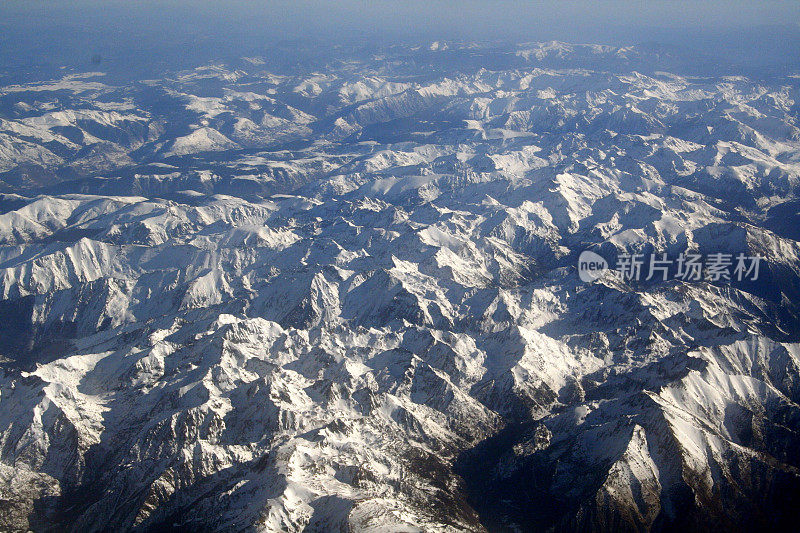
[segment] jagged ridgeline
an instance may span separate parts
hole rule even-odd
[[[576,46],[556,42],[503,48],[441,42],[422,47],[396,46],[378,54],[355,51],[327,65],[277,65],[272,57],[249,57],[140,80],[89,72],[0,87],[0,529],[48,531],[531,531],[794,530],[800,515],[800,318],[800,141],[797,76],[729,76],[657,47]],[[762,257],[758,280],[628,280],[606,275],[584,283],[576,270],[578,253],[589,248],[611,259],[623,253],[728,253]]]

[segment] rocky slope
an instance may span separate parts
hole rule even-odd
[[[797,239],[800,139],[797,78],[692,77],[660,71],[679,60],[646,49],[542,43],[499,50],[453,42],[333,62],[323,71],[270,71],[267,58],[247,58],[113,87],[95,72],[0,90],[0,318],[0,527],[5,530],[78,531],[129,530],[297,531],[736,530],[759,526],[791,531],[800,495],[800,244]],[[584,284],[575,270],[579,251],[593,249],[611,260],[623,253],[743,253],[764,257],[758,281],[631,281],[608,275]]]

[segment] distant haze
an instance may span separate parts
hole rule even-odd
[[[75,1],[6,1],[0,4],[0,69],[80,64],[102,55],[130,61],[145,59],[194,62],[225,56],[255,52],[276,42],[294,39],[356,43],[386,44],[394,40],[435,40],[439,39],[524,41],[559,40],[623,45],[650,42],[691,47],[737,58],[746,63],[768,62],[793,65],[800,50],[800,1],[723,1],[668,1],[624,2],[620,1],[526,2],[505,0],[448,2],[416,0],[401,2],[347,0],[338,2],[302,1],[154,1],[132,2],[81,0]]]

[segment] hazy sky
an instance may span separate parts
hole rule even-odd
[[[563,1],[529,2],[501,0],[447,2],[434,0],[382,1],[343,0],[338,2],[259,0],[244,1],[152,0],[137,1],[95,0],[0,0],[0,69],[16,65],[69,63],[100,53],[118,58],[151,55],[204,57],[219,54],[244,53],[280,40],[311,37],[318,40],[380,42],[395,40],[430,40],[437,39],[526,41],[558,39],[567,41],[630,44],[646,41],[695,46],[699,49],[719,47],[748,61],[800,54],[800,1],[761,0],[745,1]],[[782,25],[779,30],[764,30],[764,26]]]
[[[412,35],[438,33],[447,36],[502,38],[508,33],[522,33],[533,30],[572,33],[576,27],[591,28],[602,34],[604,26],[722,28],[731,26],[798,23],[800,19],[800,2],[775,0],[719,1],[650,0],[646,1],[589,0],[529,2],[511,0],[459,1],[422,0],[388,1],[341,0],[328,2],[305,0],[228,0],[140,0],[136,1],[98,0],[57,1],[53,0],[4,0],[0,5],[0,11],[28,14],[29,23],[87,21],[131,25],[150,20],[179,22],[184,17],[212,32],[216,22],[239,24],[249,31],[258,26],[291,34],[316,29],[343,31],[389,32]]]

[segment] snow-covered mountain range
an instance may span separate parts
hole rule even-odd
[[[269,57],[251,57],[124,83],[95,71],[0,88],[0,530],[12,531],[506,531],[793,530],[800,514],[800,77],[687,76],[679,56],[657,48],[531,43],[509,48],[439,42],[372,52],[348,51],[322,68],[302,63],[276,68]],[[577,277],[577,255],[588,248],[611,259],[623,253],[741,253],[763,257],[760,279],[753,281],[630,281],[607,275],[587,284]]]

